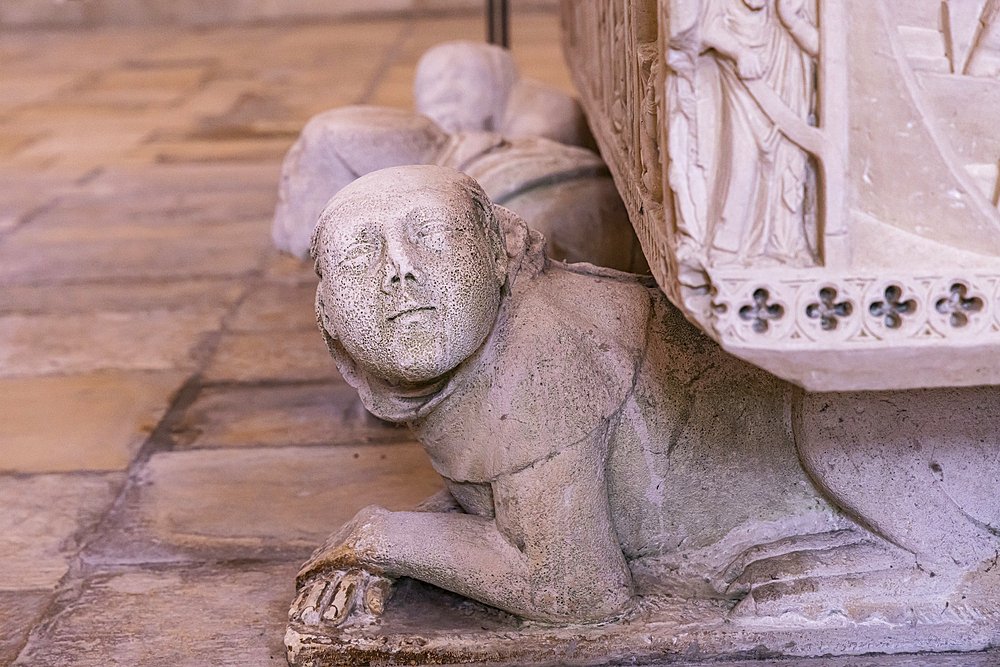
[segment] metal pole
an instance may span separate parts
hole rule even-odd
[[[510,48],[509,27],[509,15],[508,0],[486,0],[487,26],[487,40],[489,43],[499,45],[505,48]]]

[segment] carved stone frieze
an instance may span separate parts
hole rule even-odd
[[[810,390],[887,389],[1000,383],[1000,366],[991,362],[998,343],[996,277],[1000,271],[1000,125],[1000,5],[994,0],[639,0],[584,3],[563,2],[564,48],[597,141],[616,180],[658,284],[687,317],[730,351]]]

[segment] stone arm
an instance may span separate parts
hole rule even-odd
[[[759,79],[764,74],[762,61],[753,50],[740,43],[736,36],[726,27],[724,16],[717,15],[707,19],[702,28],[702,49],[714,49],[719,54],[735,64],[739,77],[745,79]]]
[[[633,593],[630,573],[614,531],[605,482],[603,448],[587,439],[523,470],[501,476],[492,483],[496,515],[494,519],[458,513],[392,512],[376,507],[366,508],[307,563],[299,577],[300,588],[308,586],[310,579],[329,570],[348,571],[352,568],[392,578],[403,576],[415,578],[527,618],[548,621],[584,621],[604,619],[624,611]]]
[[[777,13],[782,24],[799,47],[810,56],[814,58],[819,56],[820,39],[818,30],[808,19],[803,10],[804,0],[777,0]]]

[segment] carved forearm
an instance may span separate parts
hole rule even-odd
[[[741,55],[745,50],[736,38],[723,26],[719,25],[719,21],[713,21],[708,25],[706,25],[702,36],[704,50],[712,49],[724,57],[736,63]]]
[[[798,46],[811,57],[818,57],[820,45],[819,32],[802,13],[802,0],[778,0],[777,5],[778,15],[781,22]]]
[[[406,576],[418,579],[524,617],[547,621],[601,619],[621,611],[630,596],[629,581],[619,578],[617,595],[601,573],[582,568],[589,576],[564,578],[561,567],[532,558],[507,540],[499,530],[494,520],[463,514],[439,514],[408,512],[385,512],[373,518],[372,529],[358,545],[357,557],[362,566],[393,576]]]

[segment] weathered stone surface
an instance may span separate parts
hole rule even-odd
[[[420,447],[414,444],[329,447],[295,447],[267,449],[205,450],[154,454],[136,484],[127,489],[126,503],[116,510],[113,520],[103,524],[99,540],[89,548],[85,558],[93,562],[146,562],[196,557],[255,557],[285,553],[306,554],[364,505],[377,504],[395,509],[409,509],[439,490],[442,482]]]
[[[176,372],[108,372],[51,377],[0,378],[0,472],[35,472],[124,469],[167,409],[171,397],[184,381],[184,374]]]
[[[338,379],[340,375],[327,350],[321,335],[313,328],[302,330],[227,334],[223,337],[204,375],[206,381],[212,382],[255,381],[265,380],[302,381]]]
[[[286,641],[295,664],[371,658],[404,662],[537,662],[611,657],[718,656],[758,650],[800,656],[878,651],[981,650],[992,646],[1000,620],[996,566],[997,404],[1000,393],[993,387],[892,392],[808,394],[728,354],[693,327],[650,281],[585,265],[560,266],[546,257],[542,238],[510,210],[493,205],[473,179],[453,169],[423,165],[389,168],[359,177],[329,201],[313,235],[320,323],[337,365],[375,415],[412,426],[464,513],[451,513],[443,499],[435,514],[363,509],[302,566]],[[423,610],[413,616],[435,619],[422,630],[398,621],[382,603],[389,577],[412,577],[525,619],[515,632],[470,619],[468,626],[438,625],[448,614]]]
[[[141,108],[150,105],[168,105],[175,104],[198,88],[210,75],[208,66],[189,63],[177,63],[174,67],[167,63],[144,63],[140,61],[119,68],[104,72],[94,81],[75,92],[74,99],[81,104],[86,104]]]
[[[120,473],[99,474],[65,474],[22,477],[0,476],[0,563],[0,591],[31,591],[41,589],[52,590],[68,570],[68,561],[81,547],[80,541],[94,528],[122,487],[124,475]],[[0,628],[5,621],[0,616]],[[1,642],[5,633],[0,633]]]
[[[187,411],[174,436],[180,448],[250,447],[329,444],[346,445],[413,441],[413,435],[407,427],[381,421],[365,410],[355,390],[344,383],[329,383],[266,387],[205,388]]]
[[[990,622],[975,623],[970,627],[961,622],[921,628],[883,624],[834,623],[825,627],[804,623],[794,628],[777,629],[771,624],[724,620],[725,605],[707,603],[698,608],[670,598],[648,599],[641,617],[598,625],[557,627],[521,622],[509,616],[413,580],[402,580],[387,604],[380,624],[325,632],[292,624],[285,638],[291,665],[317,667],[340,665],[493,663],[522,665],[585,664],[661,664],[678,665],[709,664],[730,667],[765,665],[784,667],[980,667],[997,665],[1000,653],[983,649],[993,644]],[[938,655],[918,651],[963,650],[976,652]],[[908,653],[912,655],[871,655],[884,652]],[[835,659],[832,654],[855,654]]]
[[[9,665],[13,662],[26,642],[30,630],[37,622],[54,595],[51,591],[0,591],[0,664]]]
[[[175,229],[162,233],[159,237],[135,238],[140,233],[135,227],[121,227],[123,238],[114,240],[108,230],[91,233],[99,238],[91,240],[71,237],[68,233],[64,238],[21,237],[22,230],[13,231],[0,248],[0,280],[7,284],[50,284],[68,281],[140,279],[165,279],[186,277],[241,276],[258,269],[261,265],[262,253],[270,242],[263,225],[258,234],[244,222],[207,228],[203,225],[176,225]]]
[[[302,284],[265,283],[251,289],[235,314],[228,322],[228,329],[235,331],[268,331],[307,330],[318,334],[314,307],[316,287],[316,279]],[[270,338],[279,340],[282,334],[274,333]]]
[[[0,110],[6,111],[23,105],[40,102],[58,96],[59,92],[68,88],[80,80],[80,75],[73,73],[35,73],[28,75],[6,71],[0,75],[0,84],[3,88],[5,94],[0,104]]]
[[[273,282],[280,282],[290,284],[308,284],[315,286],[318,279],[315,272],[312,261],[299,259],[288,253],[275,251],[267,257],[264,274],[267,280]]]
[[[708,604],[695,608],[675,600],[648,598],[641,603],[644,610],[640,618],[596,626],[547,627],[529,623],[519,623],[505,615],[411,580],[402,582],[389,602],[382,623],[339,634],[301,634],[294,626],[285,638],[294,649],[291,664],[330,665],[352,664],[493,662],[521,664],[618,664],[624,660],[646,664],[702,664],[703,660],[726,666],[761,664],[794,667],[919,667],[997,664],[996,650],[957,654],[877,655],[879,651],[915,651],[989,645],[989,623],[978,623],[972,632],[960,622],[918,630],[881,623],[858,625],[847,622],[818,625],[806,624],[782,631],[769,623],[757,624],[722,620],[725,606]],[[824,651],[866,654],[837,658]],[[793,656],[822,654],[827,657],[812,659]]]
[[[237,667],[279,666],[285,661],[281,640],[296,563],[241,563],[194,567],[134,568],[114,573],[96,574],[84,581],[77,598],[65,600],[56,620],[35,631],[15,665],[27,667],[191,666],[208,664]]]
[[[167,310],[129,313],[111,312],[70,315],[9,315],[0,318],[0,376],[15,376],[52,373],[83,373],[108,369],[135,370],[193,370],[198,362],[193,349],[201,342],[203,335],[218,329],[224,312],[220,309],[215,312],[191,312]],[[47,351],[44,356],[39,354],[40,349]]]
[[[0,188],[5,194],[0,204],[0,233],[8,231],[36,215],[53,201],[60,193],[73,188],[72,182],[67,179],[47,175],[14,173],[4,169],[0,171]]]
[[[257,138],[222,140],[216,141],[206,140],[164,141],[150,142],[136,149],[131,155],[139,159],[162,163],[209,162],[224,161],[273,161],[285,154],[293,142],[293,138],[277,137],[279,138]]]
[[[241,281],[222,278],[215,279],[122,283],[97,283],[51,286],[4,286],[0,307],[0,314],[40,315],[45,314],[76,315],[96,312],[179,311],[182,319],[196,313],[225,313],[235,304],[245,289]]]

